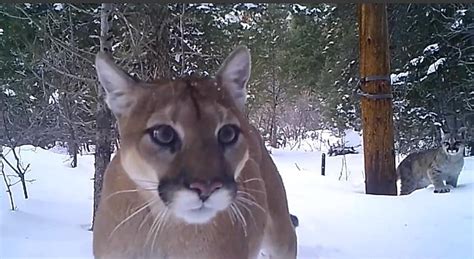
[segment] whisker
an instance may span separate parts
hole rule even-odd
[[[254,201],[256,202],[257,201],[253,195],[248,192],[247,192],[240,190],[241,191],[237,191],[238,196],[239,194],[243,195],[247,195],[247,197],[248,197]]]
[[[266,213],[266,211],[262,206],[255,202],[244,197],[240,197],[239,199],[240,201],[245,203],[249,205],[252,205],[258,208],[264,213]]]
[[[247,236],[247,224],[245,218],[240,210],[238,206],[234,206],[235,210],[236,213],[238,217],[240,217],[242,225],[244,231],[244,235]]]
[[[240,201],[245,203],[249,205],[252,205],[260,209],[264,213],[266,213],[266,211],[261,205],[256,202],[254,201],[256,200],[251,200],[245,197],[241,196],[237,196],[237,200],[241,200]]]
[[[148,220],[150,216],[152,213],[150,210],[145,216],[141,223],[140,224],[138,229],[139,231]]]
[[[247,210],[253,221],[256,228],[257,228],[257,224],[252,212],[248,206],[244,203],[238,200],[235,201],[245,209]]]
[[[107,200],[111,198],[116,195],[121,194],[128,193],[132,193],[142,191],[156,191],[156,188],[139,188],[137,189],[121,190],[110,194],[103,199],[106,200]]]
[[[230,206],[231,210],[231,215],[232,213],[233,217],[235,217],[237,223],[242,224],[240,221],[240,220],[237,216],[236,212],[235,211],[235,205],[233,202]]]
[[[110,194],[104,198],[104,202],[105,201],[116,195],[124,193],[129,193],[138,192],[138,190],[136,189],[133,189],[129,190],[125,190],[117,191],[111,194]]]
[[[161,211],[160,212],[153,220],[153,222],[148,231],[144,246],[145,247],[148,243],[152,236],[154,231],[154,229],[158,223],[161,217],[164,212],[164,211],[165,210]]]
[[[124,224],[129,220],[134,217],[134,216],[138,214],[149,206],[157,201],[157,199],[153,199],[155,200],[145,202],[142,206],[141,204],[142,207],[138,209],[130,215],[123,220],[115,227],[111,233],[110,232],[109,239],[110,239],[115,232],[117,230]]]
[[[235,205],[233,202],[230,206],[231,210],[231,214],[232,216],[237,222],[238,223],[243,224],[239,221],[241,220],[237,217],[237,214],[235,210]]]
[[[232,210],[227,210],[227,215],[228,213],[229,218],[231,221],[232,226],[234,226],[234,222],[235,224],[234,219],[232,212]]]
[[[254,181],[259,181],[264,182],[263,179],[259,178],[250,178],[241,182],[242,183],[246,183]]]
[[[241,186],[242,188],[243,189],[241,190],[254,192],[262,194],[266,194],[266,192],[264,191],[255,189],[249,188],[242,186]]]
[[[157,187],[159,183],[156,181],[145,180],[133,178],[130,178],[134,181],[139,182],[149,183],[156,184]]]
[[[155,231],[154,230],[154,235],[151,248],[153,250],[155,245],[156,237],[157,237],[159,232],[160,232],[161,228],[167,220],[168,216],[168,210],[169,209],[165,208],[164,212],[160,218],[159,223]]]

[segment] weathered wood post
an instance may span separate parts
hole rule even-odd
[[[395,168],[392,97],[390,83],[390,65],[388,36],[387,13],[385,4],[359,4],[359,25],[360,47],[361,104],[362,122],[363,130],[366,194],[397,195]]]
[[[325,176],[325,161],[326,157],[325,153],[322,153],[321,168],[321,175],[324,176]]]

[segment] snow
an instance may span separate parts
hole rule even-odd
[[[308,8],[306,6],[298,4],[294,4],[294,6],[300,10],[305,10]]]
[[[288,150],[298,150],[308,152],[319,151],[324,152],[328,152],[329,148],[329,145],[340,145],[344,144],[344,146],[349,147],[355,147],[355,150],[359,152],[362,145],[362,133],[349,129],[344,131],[344,137],[337,137],[332,131],[328,130],[323,130],[307,131],[305,139],[289,140],[287,145],[281,149]],[[314,135],[314,139],[310,137]],[[273,149],[271,148],[268,146],[269,149]]]
[[[49,98],[48,103],[51,104],[58,103],[59,98],[59,94],[58,90],[55,90],[51,95]]]
[[[240,22],[240,24],[244,30],[250,29],[252,26],[248,23],[244,22]]]
[[[64,9],[64,4],[60,3],[54,3],[53,5],[53,9],[57,11],[60,11]]]
[[[74,169],[68,166],[67,156],[56,154],[46,150],[29,146],[22,146],[20,154],[25,164],[31,163],[31,172],[27,172],[27,178],[36,180],[28,184],[29,200],[23,200],[21,187],[18,183],[13,188],[15,202],[18,209],[11,212],[9,202],[5,192],[1,192],[0,199],[0,258],[34,258],[38,257],[59,258],[74,257],[91,258],[92,233],[87,230],[90,226],[93,191],[92,179],[94,170],[94,161],[91,155],[79,157],[79,167]],[[7,153],[6,147],[3,153]],[[12,157],[11,153],[6,157]]]
[[[252,3],[244,3],[244,6],[249,9],[253,8],[257,8],[258,6],[256,4]]]
[[[464,16],[466,15],[467,9],[460,9],[462,10],[457,10],[456,13],[457,15]]]
[[[410,59],[410,64],[414,66],[416,66],[424,61],[424,56],[420,56],[415,58],[414,57],[411,61]]]
[[[410,195],[401,197],[364,195],[363,154],[346,155],[347,173],[343,171],[343,180],[338,180],[343,162],[343,156],[326,157],[326,176],[320,176],[321,151],[313,151],[272,149],[272,155],[285,183],[291,213],[298,215],[300,225],[297,229],[299,259],[330,258],[474,258],[473,244],[474,226],[474,157],[465,159],[465,165],[457,188],[446,194],[433,194],[433,187],[416,191]],[[30,146],[22,146],[20,154],[25,163],[32,164],[26,178],[36,180],[27,184],[31,199],[23,200],[19,184],[13,187],[17,211],[10,211],[8,198],[4,192],[0,192],[0,258],[92,258],[92,234],[89,230],[92,206],[94,161],[92,155],[79,156],[78,168],[69,168],[69,157],[56,148],[54,152]],[[353,143],[361,143],[358,132],[346,134],[345,140]],[[324,132],[325,137],[331,134]]]
[[[403,80],[407,78],[409,74],[410,73],[406,71],[396,74],[391,74],[391,84],[399,84],[403,82]]]
[[[121,42],[119,42],[115,43],[112,47],[112,51],[115,51],[116,48],[121,46],[122,45]]]
[[[441,58],[437,60],[432,64],[430,65],[428,69],[427,74],[428,75],[437,71],[441,65],[443,65],[446,60],[446,58]]]
[[[227,15],[226,13],[224,17],[225,21],[232,23],[235,23],[239,21],[240,20],[238,16],[233,13],[235,12],[232,12],[228,14]]]
[[[438,43],[433,43],[435,44],[431,44],[426,47],[425,48],[423,51],[423,53],[430,52],[428,53],[433,53],[438,51],[439,49],[440,48]]]
[[[54,153],[58,154],[67,155],[68,153],[68,149],[66,144],[63,144],[59,142],[56,142],[54,146],[52,148],[48,149],[48,151]]]
[[[200,3],[196,8],[196,9],[201,10],[210,10],[213,5],[212,4],[204,3]]]
[[[460,28],[463,24],[463,20],[458,18],[458,20],[457,18],[451,26],[451,29],[456,30],[460,29]]]
[[[4,90],[4,92],[6,95],[11,97],[16,96],[16,94],[14,90],[7,88]]]

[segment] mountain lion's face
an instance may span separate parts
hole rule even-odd
[[[164,205],[177,217],[189,223],[206,223],[220,211],[227,209],[232,204],[237,193],[239,175],[248,159],[249,145],[249,125],[241,113],[245,103],[245,85],[249,77],[250,65],[250,57],[246,49],[237,49],[226,61],[216,77],[211,79],[185,79],[169,81],[159,81],[148,83],[135,81],[115,66],[111,60],[104,56],[97,56],[96,65],[101,83],[107,91],[107,103],[118,119],[121,138],[120,156],[122,165],[129,177],[142,189],[146,189],[150,199]]]
[[[215,80],[182,80],[159,84],[142,89],[134,108],[136,114],[142,114],[127,119],[122,128],[122,157],[123,165],[132,180],[144,188],[152,188],[149,183],[157,183],[157,193],[161,199],[177,216],[194,223],[207,221],[219,211],[227,208],[237,193],[236,180],[247,158],[248,149],[245,132],[248,126],[241,125],[240,112],[226,101],[225,95]]]
[[[465,130],[464,126],[456,132],[442,133],[442,147],[446,154],[450,155],[455,156],[463,152],[464,150],[464,139],[462,135]]]

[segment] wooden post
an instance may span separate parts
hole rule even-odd
[[[390,81],[390,65],[388,36],[387,13],[385,4],[359,4],[359,25],[360,47],[361,105],[363,131],[366,191],[366,194],[397,195],[394,151],[393,116]]]
[[[325,161],[326,157],[325,153],[322,153],[321,169],[321,175],[324,176],[325,176]]]

